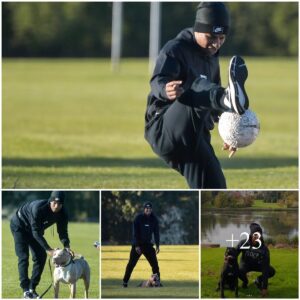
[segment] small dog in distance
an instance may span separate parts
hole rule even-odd
[[[144,281],[143,281],[137,286],[139,287],[148,288],[152,288],[152,287],[156,288],[158,287],[162,287],[161,282],[160,284],[160,279],[158,275],[159,274],[152,274],[150,278],[148,280]]]

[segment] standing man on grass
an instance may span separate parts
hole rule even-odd
[[[123,287],[127,288],[128,284],[131,274],[139,259],[142,254],[145,256],[151,266],[152,270],[152,274],[157,274],[160,281],[160,276],[159,267],[158,263],[157,256],[160,250],[159,246],[160,242],[159,231],[159,226],[157,217],[154,214],[152,210],[152,203],[147,201],[144,205],[144,211],[140,214],[135,217],[133,224],[133,231],[132,246],[129,261],[127,265],[123,280]],[[154,249],[152,241],[152,235],[154,235],[154,240],[156,245],[156,249]]]
[[[41,200],[36,200],[31,202],[27,202],[20,207],[12,219],[10,225],[14,240],[15,246],[15,251],[18,258],[18,266],[20,285],[23,290],[23,297],[26,299],[34,299],[39,297],[35,290],[39,283],[46,262],[47,254],[52,257],[54,250],[49,245],[43,236],[46,229],[56,223],[58,234],[61,242],[66,249],[73,253],[70,249],[70,241],[68,235],[68,215],[64,205],[65,193],[61,191],[53,191],[49,199]],[[31,278],[28,277],[29,257],[29,249],[32,255],[33,266]]]

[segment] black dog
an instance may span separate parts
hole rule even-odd
[[[221,273],[221,277],[219,282],[218,285],[217,291],[221,290],[220,291],[220,294],[221,298],[225,298],[224,291],[225,286],[227,285],[231,290],[235,290],[235,297],[238,297],[238,278],[239,270],[237,258],[237,251],[236,249],[232,247],[228,247],[225,252],[224,264]]]

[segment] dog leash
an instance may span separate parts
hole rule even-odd
[[[49,291],[53,284],[53,278],[51,265],[50,258],[49,256],[48,262],[50,273],[52,282],[51,283],[47,289],[38,297],[37,297],[38,299],[42,299],[45,294]]]

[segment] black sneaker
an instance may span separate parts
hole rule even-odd
[[[128,287],[128,283],[123,282],[122,286],[124,287],[122,288],[127,288]]]
[[[38,299],[39,297],[39,295],[37,294],[35,290],[29,289],[31,290],[29,290],[31,294],[33,299]]]
[[[249,105],[249,101],[244,86],[244,84],[248,76],[248,71],[244,60],[239,56],[233,56],[230,62],[229,67],[229,84],[225,91],[226,92],[226,96],[224,100],[225,105],[229,107],[233,111],[238,114],[241,115],[248,109]]]
[[[24,299],[33,299],[33,297],[32,293],[28,290],[26,291],[24,291],[23,296]]]

